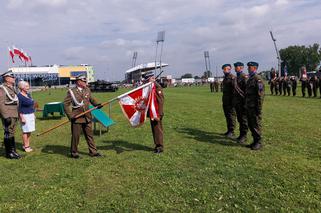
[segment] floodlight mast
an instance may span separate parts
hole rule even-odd
[[[158,48],[158,44],[161,43],[160,57],[159,62],[160,67],[159,70],[160,68],[160,73],[162,73],[162,63],[161,65],[162,60],[163,44],[165,40],[165,31],[159,31],[157,35],[156,46],[155,63],[155,69],[154,73],[156,77],[157,64]]]
[[[270,31],[271,38],[274,44],[275,50],[277,55],[278,65],[279,76],[281,76],[281,60],[279,52],[276,44],[276,40],[273,35],[272,31]]]

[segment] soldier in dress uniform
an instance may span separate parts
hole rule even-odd
[[[258,150],[262,148],[262,110],[264,95],[264,85],[263,81],[259,75],[257,75],[257,71],[259,64],[256,62],[249,62],[247,63],[249,74],[249,78],[246,85],[246,103],[247,113],[248,125],[253,137],[253,143],[247,146],[253,150]]]
[[[86,76],[81,74],[76,77],[76,87],[72,88],[68,90],[67,95],[64,100],[64,109],[67,116],[71,122],[71,130],[72,134],[71,141],[71,158],[79,158],[78,147],[81,131],[83,131],[86,140],[88,145],[89,153],[90,157],[101,157],[102,155],[98,152],[94,141],[92,127],[92,116],[90,112],[78,118],[75,118],[77,115],[89,109],[90,104],[91,104],[100,108],[103,106],[94,98],[93,98],[90,90],[87,86],[86,80]]]
[[[278,86],[279,90],[279,95],[282,95],[283,88],[284,78],[281,76],[278,77],[278,82],[279,88]]]
[[[222,69],[224,74],[224,78],[222,83],[223,87],[223,95],[222,99],[223,105],[224,114],[226,119],[227,127],[227,131],[223,134],[231,139],[234,135],[235,124],[236,116],[235,109],[233,105],[234,91],[235,86],[236,82],[236,77],[232,74],[231,73],[231,65],[229,64],[223,64]]]
[[[290,79],[291,83],[292,91],[293,96],[296,96],[297,80],[296,76],[291,76]]]
[[[306,67],[302,66],[304,67],[301,67],[301,75],[300,79],[301,83],[302,96],[305,97],[306,88],[308,83],[308,78],[307,74]]]
[[[4,130],[4,141],[6,157],[10,159],[18,159],[22,157],[16,152],[15,133],[16,127],[18,120],[18,108],[19,104],[18,101],[17,92],[14,86],[15,82],[15,78],[12,71],[9,71],[1,75],[4,83],[0,87],[0,113]]]
[[[163,105],[164,107],[164,95],[163,90],[161,86],[156,80],[153,73],[146,73],[141,76],[144,80],[144,82],[150,81],[155,83],[156,91],[155,95],[158,106],[158,113],[160,117],[159,119],[151,119],[149,109],[147,114],[149,118],[150,116],[150,121],[153,137],[155,147],[154,149],[154,153],[158,154],[163,152],[164,150],[163,135],[163,128],[162,121],[164,114]]]
[[[243,72],[244,64],[240,62],[235,62],[234,65],[235,71],[237,75],[235,87],[234,91],[234,95],[233,104],[235,108],[236,113],[238,122],[239,122],[239,128],[240,134],[238,138],[237,139],[238,142],[242,144],[246,142],[247,136],[248,127],[247,122],[247,116],[246,112],[245,99],[246,85],[247,77]]]

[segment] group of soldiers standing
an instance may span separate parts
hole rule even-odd
[[[223,87],[223,96],[222,98],[224,114],[226,119],[227,127],[227,132],[223,134],[229,138],[234,138],[235,121],[236,117],[239,124],[239,128],[240,134],[236,141],[242,145],[246,142],[248,129],[251,131],[253,137],[253,141],[250,145],[246,145],[253,150],[258,150],[262,148],[262,128],[261,124],[262,116],[262,108],[264,96],[264,85],[263,81],[259,75],[257,75],[257,71],[259,64],[255,62],[247,62],[249,77],[243,72],[244,64],[240,62],[235,62],[234,66],[237,77],[231,73],[232,66],[229,64],[223,64],[222,69],[224,74],[224,78],[222,83]]]
[[[290,96],[292,91],[292,96],[296,96],[297,84],[298,80],[296,76],[286,76],[288,75],[278,77],[275,70],[273,68],[271,71],[271,78],[269,82],[270,86],[270,90],[272,95],[282,95],[282,93],[285,97],[286,95]],[[308,97],[317,97],[318,89],[320,90],[320,98],[321,96],[321,76],[320,74],[318,78],[316,75],[310,76],[307,75],[307,72],[306,67],[302,67],[301,70],[301,76],[299,80],[301,83],[301,88],[302,96],[305,97],[306,95],[306,90],[308,94]],[[321,73],[321,69],[320,68],[319,73]]]

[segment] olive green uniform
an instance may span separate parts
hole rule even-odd
[[[81,131],[83,131],[86,140],[88,145],[89,153],[92,156],[97,153],[97,149],[93,139],[92,122],[92,116],[90,112],[74,120],[73,118],[79,114],[89,109],[90,104],[95,106],[99,105],[96,99],[92,97],[91,92],[89,88],[84,88],[81,90],[76,87],[68,90],[67,95],[64,100],[64,109],[66,114],[71,121],[71,130],[72,134],[71,143],[71,156],[78,156],[78,147]],[[73,93],[74,98],[72,96]],[[75,97],[76,101],[74,101]]]
[[[4,83],[4,84],[0,86],[0,113],[3,126],[4,130],[4,141],[6,152],[7,157],[11,154],[17,155],[16,150],[15,139],[15,135],[16,127],[18,120],[18,105],[19,105],[17,96],[17,92],[13,86]]]
[[[234,91],[236,82],[236,78],[233,74],[229,73],[230,74],[225,74],[225,76],[222,83],[223,87],[223,95],[222,99],[224,114],[226,119],[227,127],[227,132],[229,132],[233,133],[235,128],[235,124],[236,116],[235,109],[233,105]]]
[[[246,105],[247,111],[248,125],[251,132],[254,140],[253,144],[261,144],[262,140],[262,110],[264,95],[264,84],[261,78],[261,77],[256,74],[252,75],[252,77],[251,75],[247,81],[246,88]]]
[[[235,108],[236,113],[239,124],[240,137],[245,136],[246,136],[248,130],[247,117],[245,102],[246,84],[247,78],[245,74],[241,73],[242,74],[237,75],[235,87],[234,92],[233,104]]]

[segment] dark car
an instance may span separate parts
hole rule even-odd
[[[111,83],[112,82],[101,81],[97,80],[99,81],[89,83],[89,89],[90,87],[91,91],[96,92],[115,92],[119,89],[118,88],[117,84]]]

